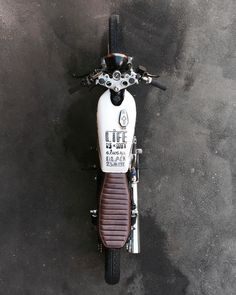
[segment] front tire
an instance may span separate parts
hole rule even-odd
[[[121,32],[120,19],[119,15],[111,15],[110,19],[109,20],[109,53],[121,53],[122,48],[121,47],[122,45],[121,34],[122,36]]]
[[[105,251],[105,280],[108,284],[113,285],[118,283],[120,279],[120,249],[110,249],[106,248]]]

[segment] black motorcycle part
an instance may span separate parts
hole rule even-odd
[[[111,16],[109,20],[109,54],[114,53],[121,53],[121,42],[122,44],[121,35],[120,19],[119,15],[114,15],[116,14],[112,15]]]
[[[113,285],[118,283],[120,279],[120,249],[107,249],[106,247],[105,252],[105,280],[108,284]]]
[[[125,73],[130,70],[129,69],[128,57],[126,55],[120,54],[112,54],[108,55],[104,58],[105,60],[106,65],[107,69],[108,72],[111,73],[117,70],[118,70],[122,73]]]
[[[112,90],[110,90],[111,96],[110,96],[112,104],[116,106],[120,106],[124,99],[124,89],[123,89],[118,92],[116,92]]]

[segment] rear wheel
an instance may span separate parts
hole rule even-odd
[[[121,53],[122,50],[121,45],[122,47],[121,32],[120,19],[119,15],[112,15],[109,20],[109,53]]]
[[[120,249],[110,249],[106,248],[105,251],[105,281],[109,284],[113,285],[118,283],[120,279]]]

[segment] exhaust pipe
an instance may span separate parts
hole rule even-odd
[[[128,247],[128,252],[131,253],[136,254],[140,253],[140,232],[139,223],[138,204],[138,197],[137,186],[137,182],[132,182],[131,185],[132,188],[133,202],[136,206],[135,210],[132,211],[132,214],[136,214],[136,221],[134,225],[132,227],[131,236]]]

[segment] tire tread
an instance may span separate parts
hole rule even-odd
[[[105,249],[105,280],[108,284],[113,285],[118,283],[120,279],[120,249],[107,249],[109,248]]]
[[[121,34],[120,19],[119,15],[111,15],[110,19],[109,20],[109,53],[121,53]]]

